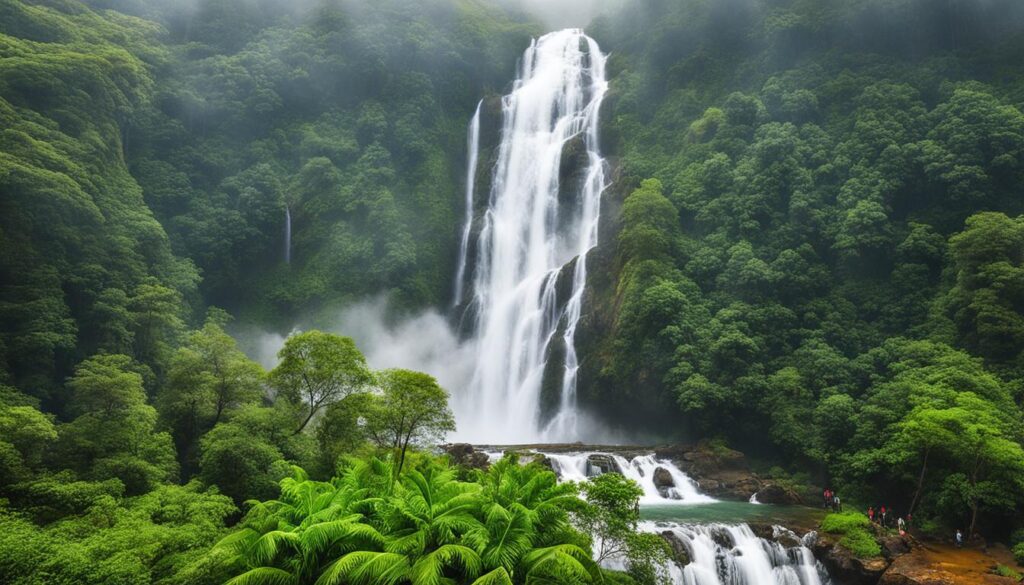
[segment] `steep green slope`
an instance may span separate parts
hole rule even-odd
[[[821,468],[823,481],[840,481],[847,492],[910,506],[931,447],[941,454],[924,484],[929,512],[954,522],[964,502],[996,523],[1024,497],[1024,487],[1014,478],[1024,464],[1020,443],[1024,293],[1019,214],[1024,210],[1024,89],[1017,63],[1024,40],[1024,11],[1014,2],[733,2],[653,3],[634,20],[607,21],[600,30],[616,71],[608,117],[610,146],[621,158],[621,230],[602,254],[615,275],[598,283],[583,341],[587,347],[581,392],[591,404],[621,419],[624,411],[694,438],[719,437],[765,458]],[[937,446],[913,437],[926,418],[949,433]],[[971,435],[985,427],[989,438]]]
[[[157,374],[186,312],[181,299],[193,293],[198,278],[192,265],[173,256],[164,230],[146,206],[140,188],[127,169],[122,151],[124,125],[150,96],[153,84],[150,68],[164,58],[164,51],[150,40],[156,27],[149,23],[115,13],[97,14],[74,2],[50,2],[32,5],[6,0],[0,4],[0,182],[0,359],[5,382],[45,400],[53,410],[62,411],[61,382],[81,358],[99,351],[130,353]]]
[[[159,71],[153,106],[132,127],[128,154],[131,171],[143,186],[146,199],[169,231],[177,252],[194,260],[204,276],[201,289],[209,303],[256,312],[261,320],[289,325],[296,313],[390,291],[400,305],[413,306],[440,302],[449,296],[459,218],[465,151],[465,124],[483,93],[503,86],[534,27],[511,20],[479,0],[424,2],[328,2],[311,5],[262,4],[202,2],[192,14],[173,7],[159,17],[168,25],[170,60]],[[285,206],[292,217],[291,265],[284,261]]]

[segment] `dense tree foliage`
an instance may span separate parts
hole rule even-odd
[[[457,193],[462,182],[465,123],[484,92],[502,88],[534,27],[512,19],[482,0],[271,2],[231,2],[207,0],[186,11],[172,3],[160,8],[113,1],[114,6],[154,18],[165,24],[168,58],[160,63],[149,107],[132,120],[126,152],[131,171],[141,185],[147,202],[168,231],[176,252],[193,260],[204,276],[200,288],[208,301],[235,310],[250,309],[265,322],[352,298],[392,291],[398,304],[417,306],[447,298],[460,213]],[[284,260],[286,208],[293,226],[289,265]]]
[[[737,0],[724,2],[648,2],[631,7],[630,18],[607,19],[597,26],[598,38],[611,53],[612,79],[606,145],[621,157],[621,227],[608,258],[614,277],[598,277],[582,391],[594,407],[617,417],[623,410],[698,438],[714,435],[768,459],[820,470],[819,478],[870,502],[877,498],[953,526],[1008,530],[1007,518],[1023,508],[1022,387],[1021,217],[1024,176],[1024,86],[1016,73],[1024,14],[1017,2],[821,2]]]

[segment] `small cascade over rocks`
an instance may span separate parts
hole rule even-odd
[[[662,534],[674,547],[676,560],[667,568],[673,583],[680,585],[830,585],[831,581],[824,566],[817,562],[811,550],[816,535],[813,531],[800,538],[784,527],[774,525],[772,538],[760,537],[748,524],[693,524],[683,525],[646,522],[642,526],[643,530]]]
[[[698,484],[670,461],[657,459],[653,454],[635,456],[629,459],[619,454],[596,452],[570,453],[550,453],[538,452],[550,460],[552,467],[563,481],[584,481],[591,477],[611,472],[617,472],[634,481],[643,489],[644,493],[640,500],[641,505],[660,504],[690,504],[709,503],[717,500],[699,492]]]
[[[458,306],[463,302],[463,292],[470,238],[473,222],[473,209],[474,191],[479,154],[480,132],[480,113],[483,100],[478,103],[467,132],[467,164],[465,194],[465,216],[460,243],[459,254],[455,279],[453,305]]]
[[[291,258],[292,223],[292,220],[290,212],[290,208],[286,203],[285,208],[284,239],[283,259],[285,264],[290,264]]]

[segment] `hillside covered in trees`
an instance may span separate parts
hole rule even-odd
[[[513,3],[484,0],[194,0],[0,0],[0,581],[15,583],[407,583],[659,582],[665,545],[638,532],[637,487],[612,476],[582,485],[560,484],[548,469],[507,460],[485,471],[462,468],[431,451],[454,427],[448,389],[419,371],[371,368],[352,339],[312,330],[289,337],[270,372],[245,355],[229,332],[237,320],[286,333],[300,316],[312,323],[349,303],[385,293],[398,313],[449,306],[463,214],[467,123],[479,103],[507,93],[521,53],[547,26]],[[600,135],[610,173],[577,336],[580,404],[618,430],[642,430],[666,441],[707,441],[740,449],[790,486],[837,486],[851,504],[883,500],[913,513],[923,529],[944,534],[957,527],[1011,544],[1024,559],[1024,9],[1014,0],[622,0],[586,26],[609,57]],[[609,542],[628,560],[615,572],[597,565]]]

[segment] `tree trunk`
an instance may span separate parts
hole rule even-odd
[[[911,504],[910,503],[908,514],[912,515],[921,493],[923,487],[923,483],[926,473],[928,460],[930,453],[930,447],[925,450],[922,466],[914,495]]]
[[[969,539],[973,538],[975,531],[978,509],[978,505],[976,499],[972,500],[971,509],[972,512],[970,526],[967,538]]]
[[[309,414],[293,434],[296,435],[302,432],[302,431],[309,422],[315,413],[317,408],[311,406]]]
[[[975,531],[978,509],[977,485],[981,464],[981,460],[978,456],[975,461],[975,465],[972,471],[970,480],[971,490],[971,518],[970,527],[967,536],[968,539],[972,539],[974,535]]]

